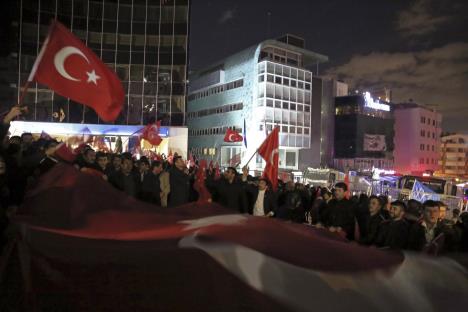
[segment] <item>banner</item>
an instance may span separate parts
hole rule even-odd
[[[364,138],[363,149],[365,151],[386,151],[387,147],[386,146],[385,135],[380,135],[364,134]]]

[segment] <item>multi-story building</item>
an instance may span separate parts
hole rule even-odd
[[[442,176],[457,177],[462,177],[460,178],[468,177],[468,135],[464,134],[454,134],[441,137],[440,152],[439,169],[436,174]]]
[[[393,153],[394,122],[391,105],[372,98],[369,92],[348,96],[336,97],[335,102],[334,163],[334,167],[342,171],[354,170],[360,172],[371,172],[373,168],[386,169],[393,169]]]
[[[395,145],[394,155],[395,161],[395,170],[400,173],[405,174],[421,175],[425,173],[432,173],[438,169],[441,128],[442,118],[441,114],[432,109],[413,103],[395,105],[394,113],[395,119],[395,137],[394,141]]]
[[[323,119],[321,112],[325,97],[333,97],[333,83],[316,78],[308,68],[327,61],[327,57],[305,49],[303,40],[289,35],[277,40],[267,40],[218,62],[193,74],[190,79],[188,102],[187,124],[189,128],[189,149],[198,157],[219,160],[222,166],[228,166],[240,162],[244,164],[255,152],[270,131],[276,126],[280,127],[280,148],[279,153],[281,170],[301,170],[304,166],[318,165],[322,162],[320,153],[327,149],[321,142]],[[243,142],[235,143],[226,143],[222,139],[228,127],[246,135],[247,147]],[[260,157],[256,157],[250,164],[250,169],[261,169],[263,165]],[[330,99],[327,105],[332,107],[334,102]]]
[[[10,19],[8,32],[10,36],[8,59],[14,69],[6,84],[14,90],[15,100],[19,97],[22,87],[26,81],[42,43],[47,35],[49,22],[55,18],[67,27],[90,48],[110,67],[115,70],[122,82],[126,95],[123,110],[113,126],[118,125],[142,125],[154,119],[162,120],[163,126],[185,126],[186,83],[189,18],[189,0],[158,0],[154,1],[142,0],[18,0],[10,2]],[[62,97],[42,85],[35,83],[28,88],[24,103],[29,107],[29,113],[24,117],[26,122],[50,122],[92,124],[105,124],[92,109]]]

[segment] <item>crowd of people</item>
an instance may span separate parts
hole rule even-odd
[[[51,138],[42,138],[35,140],[31,133],[24,133],[20,136],[8,136],[9,122],[22,113],[20,109],[15,107],[4,117],[0,132],[3,141],[0,156],[0,230],[3,234],[1,245],[5,243],[5,230],[11,217],[22,201],[27,188],[59,162],[68,162],[78,170],[98,175],[119,190],[135,198],[167,209],[192,202],[215,202],[237,213],[245,213],[261,217],[274,218],[326,229],[359,244],[386,249],[402,249],[437,254],[448,252],[468,252],[468,212],[461,213],[455,209],[447,215],[447,206],[440,202],[429,200],[423,203],[414,200],[389,202],[387,196],[348,196],[349,192],[346,183],[336,183],[332,189],[299,183],[278,181],[278,189],[274,190],[266,178],[249,176],[249,169],[244,167],[240,173],[235,167],[227,167],[221,175],[218,169],[201,161],[189,165],[176,153],[172,159],[162,158],[152,159],[142,156],[138,160],[130,153],[113,153],[97,152],[89,145],[83,143],[73,155],[66,145]]]

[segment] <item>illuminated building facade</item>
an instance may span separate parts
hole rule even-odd
[[[441,137],[440,142],[440,152],[439,169],[436,174],[443,176],[456,177],[464,178],[468,176],[468,135],[464,134],[454,134],[450,135]]]
[[[363,94],[338,97],[335,98],[334,164],[335,168],[346,171],[351,170],[361,172],[370,172],[374,168],[386,169],[388,170],[393,169],[394,131],[394,119],[391,105],[372,98],[369,92]]]
[[[399,173],[405,174],[420,175],[427,173],[431,174],[438,169],[440,156],[439,152],[441,131],[442,115],[436,111],[413,103],[395,105],[395,109],[394,113],[395,119],[395,149],[394,153],[395,159],[395,170]]]
[[[246,162],[255,152],[270,131],[276,126],[280,127],[280,148],[279,153],[281,170],[301,170],[303,166],[314,164],[320,166],[322,153],[328,148],[321,145],[322,129],[322,105],[333,108],[333,83],[316,77],[310,68],[316,68],[318,64],[328,61],[327,57],[305,49],[303,39],[288,35],[277,40],[267,40],[218,62],[193,74],[190,78],[188,101],[187,124],[189,128],[189,148],[192,153],[200,158],[218,160],[223,167]],[[227,143],[223,141],[227,127],[247,136],[247,148],[243,142]],[[264,165],[260,157],[256,157],[250,164],[251,169],[261,169]],[[327,114],[331,119],[333,114]]]

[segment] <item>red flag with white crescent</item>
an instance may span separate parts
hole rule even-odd
[[[107,122],[112,122],[118,117],[123,106],[125,95],[121,82],[115,73],[90,49],[78,38],[71,33],[66,27],[57,21],[53,21],[50,27],[49,33],[36,60],[28,80],[34,80],[47,86],[59,94],[94,109],[101,119]]]
[[[276,190],[278,182],[279,153],[279,127],[275,127],[262,144],[258,150],[259,155],[265,160],[266,164],[263,175],[268,178],[274,190]]]
[[[243,137],[237,132],[229,128],[227,130],[224,138],[224,142],[241,142],[243,141]]]

